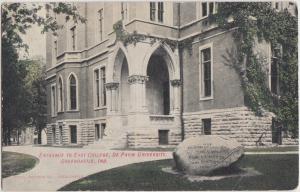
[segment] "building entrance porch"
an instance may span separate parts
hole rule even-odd
[[[165,44],[159,42],[152,45],[148,43],[140,42],[135,45],[128,45],[126,48],[119,42],[112,53],[108,67],[107,76],[108,80],[106,85],[108,101],[107,112],[107,131],[108,137],[117,139],[126,135],[128,144],[128,135],[134,135],[139,133],[146,134],[145,141],[149,136],[149,145],[159,145],[159,133],[163,130],[170,135],[168,140],[172,141],[172,135],[177,135],[181,133],[180,112],[180,92],[181,84],[179,72],[178,50],[173,50]],[[131,140],[136,140],[133,136]]]

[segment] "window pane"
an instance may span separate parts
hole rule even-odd
[[[168,145],[169,141],[168,143],[168,138],[169,130],[159,130],[159,145]]]
[[[72,74],[70,77],[70,85],[76,85],[76,80],[74,76]]]
[[[73,125],[70,126],[70,131],[71,143],[77,143],[77,127]]]
[[[211,135],[211,119],[209,118],[207,119],[202,119],[202,125],[203,133],[206,135]]]
[[[202,87],[203,96],[207,97],[211,96],[211,82],[212,84],[211,75],[211,50],[212,49],[208,48],[201,51],[202,59],[202,81],[203,89]]]
[[[210,80],[211,78],[211,66],[210,62],[205,62],[204,65],[204,80]]]
[[[76,86],[71,86],[70,93],[70,95],[71,99],[70,97],[71,103],[71,109],[76,109],[77,105],[76,100]]]
[[[100,87],[99,80],[99,70],[97,70],[99,69],[95,70],[95,92],[96,106],[99,107],[100,105],[100,97],[99,99],[100,95],[100,89],[99,85]]]
[[[103,9],[100,9],[98,12],[99,14],[98,18],[99,16],[98,20],[99,18],[99,37],[101,42],[103,39]]]
[[[202,14],[203,18],[205,16],[207,16],[207,3],[202,3]]]
[[[55,88],[53,85],[51,89],[52,95],[52,115],[55,115],[55,109],[56,105],[55,96]]]
[[[163,2],[158,2],[158,20],[159,22],[163,22],[163,13],[164,11]]]
[[[72,74],[70,77],[70,109],[72,110],[77,108],[77,102],[76,87],[76,80],[74,76]]]
[[[215,3],[211,2],[209,4],[209,14],[213,14],[214,10],[214,4]]]
[[[102,105],[105,106],[106,104],[106,90],[105,85],[106,81],[105,72],[105,67],[102,67],[101,70],[101,85],[102,97],[101,95],[102,101]]]
[[[156,13],[155,8],[155,2],[150,2],[150,20],[153,21],[155,20],[155,11]]]
[[[211,60],[211,54],[210,56],[211,52],[210,54],[210,48],[206,48],[208,49],[204,49],[202,52],[203,57],[203,61],[207,61]]]
[[[71,32],[72,44],[72,50],[75,50],[76,48],[76,27],[72,27],[74,28],[71,28]]]
[[[63,95],[62,91],[63,93],[62,88],[62,81],[59,77],[59,90],[58,88],[59,94],[59,103],[58,101],[59,105],[59,110],[62,111],[63,109],[63,98],[62,93]]]

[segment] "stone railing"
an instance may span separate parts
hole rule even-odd
[[[81,53],[76,51],[72,51],[74,52],[66,52],[59,56],[58,55],[57,63],[59,64],[65,62],[80,62],[81,57]]]
[[[150,120],[151,124],[169,124],[174,122],[174,116],[170,115],[150,115],[149,118],[150,116]]]

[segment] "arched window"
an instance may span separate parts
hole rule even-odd
[[[74,75],[72,73],[69,78],[69,106],[70,110],[76,110],[77,108],[77,81]]]
[[[63,85],[61,77],[59,77],[58,84],[58,111],[61,112],[63,111]]]

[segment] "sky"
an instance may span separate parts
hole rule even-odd
[[[32,28],[28,29],[25,35],[22,35],[22,38],[24,42],[25,43],[29,46],[28,55],[24,50],[20,50],[20,54],[22,58],[26,57],[31,58],[38,56],[46,57],[46,34],[41,34],[41,31],[42,29],[36,25],[33,25]],[[45,9],[41,10],[39,14],[41,15],[45,15]]]

